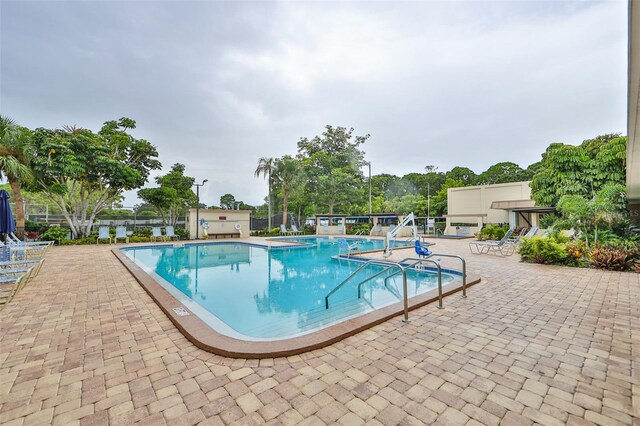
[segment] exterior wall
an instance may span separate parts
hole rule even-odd
[[[640,224],[640,218],[637,214],[640,201],[640,2],[634,0],[629,2],[629,44],[628,95],[627,148],[626,171],[627,196],[630,208],[630,217],[636,224]]]
[[[217,209],[213,210],[205,209],[199,209],[199,219],[205,219],[209,224],[208,235],[232,233],[240,233],[240,238],[248,238],[250,235],[250,211],[246,210],[229,210]],[[196,239],[196,231],[198,231],[198,237],[203,239],[203,231],[201,226],[197,226],[196,219],[196,209],[188,209],[186,220],[186,227],[189,231],[190,239]],[[241,229],[237,231],[236,226],[238,223]]]
[[[450,223],[457,222],[479,223],[476,227],[471,227],[470,232],[477,232],[484,223],[510,223],[509,211],[490,208],[494,201],[523,200],[531,200],[531,190],[529,186],[529,181],[509,183],[490,185],[472,186],[448,189],[448,200],[447,229],[444,233],[451,234],[456,234],[455,230]],[[468,216],[477,214],[478,218]],[[454,216],[460,214],[460,219]],[[511,221],[517,219],[512,216]]]

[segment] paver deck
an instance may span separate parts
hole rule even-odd
[[[463,254],[483,281],[470,289],[467,300],[455,295],[446,298],[443,311],[431,305],[413,311],[408,325],[395,318],[328,347],[288,358],[254,360],[228,359],[202,351],[187,341],[113,255],[109,246],[53,247],[41,272],[0,314],[0,423],[5,425],[58,424],[268,424],[420,424],[469,425],[640,424],[640,274],[524,264],[514,257],[471,256],[465,241],[438,241],[437,251]],[[410,252],[394,251],[394,258],[406,257]]]

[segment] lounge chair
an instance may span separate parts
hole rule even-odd
[[[416,238],[414,246],[416,254],[420,257],[426,257],[432,254],[431,250],[430,252],[428,248],[429,247],[422,246],[419,240],[417,239]]]
[[[109,231],[109,227],[107,226],[100,226],[96,244],[99,244],[99,241],[103,239],[108,239],[110,245],[112,242],[112,238]]]
[[[536,235],[536,234],[539,229],[537,226],[534,226],[529,229],[529,231],[522,237],[525,238],[530,238]]]
[[[302,233],[303,232],[299,230],[295,224],[292,224],[290,233],[294,235],[301,235]]]
[[[7,248],[9,249],[9,255],[7,260],[25,259],[40,258],[44,257],[46,251],[52,246],[48,244],[44,245],[36,245],[18,244],[8,238],[7,244],[0,242],[0,247]],[[4,260],[5,255],[0,256],[0,260]]]
[[[161,228],[159,227],[152,227],[152,234],[150,238],[151,242],[156,241],[159,239],[160,241],[164,241],[166,236],[162,235]]]
[[[169,240],[175,239],[179,239],[179,236],[175,234],[175,230],[173,226],[166,226],[165,229],[165,238]]]
[[[347,252],[347,256],[350,256],[352,251],[357,249],[359,247],[357,243],[355,243],[349,244],[347,240],[343,238],[339,238],[338,241],[339,249],[339,253],[341,253],[345,250]]]
[[[18,245],[33,246],[46,246],[51,247],[54,243],[56,241],[31,241],[27,242],[20,240],[13,232],[7,237]]]
[[[117,244],[119,239],[124,239],[126,243],[129,243],[129,236],[127,235],[127,231],[125,226],[117,226],[116,229],[116,234],[114,238],[115,243]]]
[[[23,273],[9,274],[4,274],[0,275],[0,308],[4,308],[26,284],[31,273],[28,271]]]
[[[290,231],[288,231],[285,224],[281,224],[280,227],[280,235],[286,236],[287,235],[291,235]]]
[[[381,236],[382,234],[382,227],[380,223],[377,223],[371,230],[369,234],[372,236]]]
[[[515,250],[516,244],[510,240],[515,228],[510,228],[505,234],[501,240],[497,241],[493,240],[487,241],[474,241],[469,243],[469,247],[472,254],[489,254],[487,253],[498,254],[504,256],[511,256]]]

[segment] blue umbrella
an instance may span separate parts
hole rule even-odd
[[[10,234],[16,230],[15,224],[9,201],[10,196],[5,189],[0,190],[0,234]]]

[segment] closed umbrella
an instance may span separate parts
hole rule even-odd
[[[10,234],[16,230],[15,224],[9,201],[10,196],[5,189],[0,190],[0,234]]]

